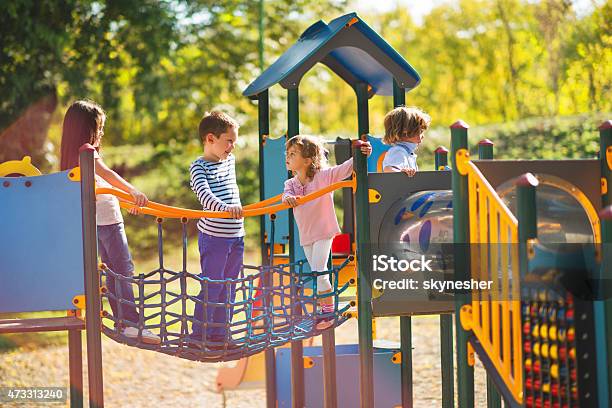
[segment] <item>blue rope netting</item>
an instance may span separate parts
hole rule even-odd
[[[116,273],[102,263],[100,270],[102,297],[108,301],[103,308],[103,333],[118,342],[191,360],[210,362],[235,360],[255,354],[269,348],[319,335],[322,331],[335,328],[347,320],[344,313],[351,306],[339,304],[339,296],[349,287],[348,282],[339,288],[338,273],[351,259],[346,259],[342,264],[324,272],[306,272],[304,266],[305,260],[273,266],[273,255],[270,260],[270,265],[254,266],[243,265],[237,279],[215,280],[187,271],[187,219],[182,219],[182,269],[177,272],[164,267],[162,221],[158,218],[158,239],[159,267],[151,272],[128,277]],[[199,320],[194,317],[195,304],[201,305],[206,317],[208,308],[221,309],[225,312],[225,324]],[[228,293],[235,291],[235,300],[221,304],[208,300],[208,289],[213,285],[224,285]],[[323,295],[317,293],[317,276],[328,274],[332,283],[332,291]],[[322,315],[315,305],[324,297],[333,297],[334,311]],[[141,333],[146,329],[161,337],[161,344],[151,344]],[[207,331],[214,328],[222,328],[226,336],[212,340],[206,336]],[[124,335],[123,330],[129,326],[138,330],[138,336],[129,338]],[[196,339],[189,335],[198,324],[201,328],[203,337]],[[137,316],[126,316],[126,310],[136,311]],[[322,328],[316,323],[323,320],[327,322]],[[108,306],[111,302],[116,306],[112,309]],[[134,296],[132,302],[129,288]]]

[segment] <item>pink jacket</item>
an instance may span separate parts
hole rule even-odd
[[[314,200],[299,205],[293,209],[295,220],[299,230],[300,238],[300,242],[301,246],[310,245],[319,240],[329,239],[341,232],[338,223],[335,212],[333,198],[333,191]],[[300,196],[304,196],[324,188],[334,183],[342,180],[350,176],[353,170],[353,160],[352,158],[339,165],[323,169],[316,173],[312,181],[308,182],[303,186],[296,176],[284,182],[284,187],[283,198],[287,195]]]

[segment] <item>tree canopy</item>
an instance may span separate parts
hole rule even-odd
[[[180,141],[194,136],[194,123],[205,110],[221,105],[244,121],[246,131],[255,129],[254,105],[240,95],[242,90],[258,73],[258,30],[259,6],[257,1],[128,0],[124,1],[43,0],[36,2],[17,0],[0,5],[0,93],[0,130],[9,127],[32,103],[49,94],[59,96],[61,105],[74,98],[88,97],[97,101],[109,112],[107,142],[111,144]],[[399,5],[394,10],[361,16],[417,68],[424,80],[407,98],[431,113],[435,123],[448,124],[460,116],[474,123],[492,123],[537,116],[570,115],[611,109],[609,98],[604,97],[612,82],[612,35],[609,24],[612,8],[609,2],[597,5],[587,15],[578,15],[570,0],[464,0],[442,4],[432,9],[419,26],[411,19],[410,10]],[[304,79],[301,92],[304,105],[301,116],[306,128],[316,133],[352,131],[355,111],[353,93],[323,67],[318,67]],[[265,1],[265,52],[268,65],[290,45],[305,27],[321,17],[327,21],[350,9],[350,2],[329,0],[321,2],[269,0]],[[375,120],[390,106],[389,100],[374,101]],[[273,107],[284,108],[284,92],[273,90]],[[285,126],[280,113],[275,127],[280,133]]]
[[[29,155],[43,171],[55,170],[63,115],[69,102],[78,98],[90,98],[102,104],[108,115],[104,139],[106,161],[155,200],[196,209],[198,204],[188,187],[188,163],[200,153],[196,128],[203,113],[214,108],[225,110],[241,122],[241,135],[256,135],[257,105],[240,94],[259,73],[259,1],[229,0],[14,0],[0,3],[0,162]],[[434,129],[429,132],[419,157],[427,157],[435,145],[448,142],[448,132],[436,133],[435,127],[448,125],[460,117],[476,127],[471,134],[495,139],[501,157],[591,157],[597,149],[595,125],[612,111],[612,103],[607,95],[612,86],[612,3],[595,0],[587,11],[577,11],[571,0],[458,0],[438,4],[417,23],[401,1],[393,10],[369,12],[360,16],[416,68],[423,82],[407,95],[407,103],[419,106],[432,115]],[[324,66],[317,66],[304,77],[300,86],[300,132],[319,134],[329,138],[355,136],[357,127],[355,93]],[[328,21],[352,10],[352,0],[265,0],[265,65],[269,65],[296,40],[301,31],[319,19]],[[257,146],[252,138],[241,138],[239,181],[243,203],[257,201]],[[278,86],[271,88],[271,136],[279,136],[286,131],[286,91]],[[138,217],[127,225],[133,245],[143,249],[156,237],[148,221]],[[376,96],[370,101],[371,133],[381,134],[383,116],[392,106],[392,98]],[[247,220],[250,237],[256,229]]]
[[[460,117],[472,124],[491,124],[536,117],[550,117],[612,111],[612,102],[605,95],[612,87],[612,30],[609,22],[612,17],[612,2],[594,2],[593,9],[586,14],[578,14],[570,0],[462,0],[442,4],[432,9],[419,25],[415,23],[408,9],[399,6],[391,11],[360,16],[417,69],[422,78],[421,84],[407,95],[407,103],[420,106],[431,114],[434,126],[447,126]],[[314,133],[333,133],[356,129],[354,100],[350,90],[322,67],[311,74],[302,92],[309,108],[304,120]],[[371,104],[373,131],[380,133],[383,114],[391,108],[391,98],[375,97]]]

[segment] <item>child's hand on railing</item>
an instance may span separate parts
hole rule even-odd
[[[364,154],[369,157],[371,155],[372,151],[372,147],[370,143],[368,142],[364,142],[360,147],[361,152]]]
[[[283,197],[283,203],[287,205],[292,208],[293,208],[300,204],[299,203],[298,200],[299,196],[295,196],[287,195]]]
[[[140,207],[132,207],[128,209],[128,213],[132,215],[140,215],[142,212]]]
[[[243,209],[241,205],[231,205],[229,206],[228,206],[227,210],[230,214],[232,218],[237,219],[243,218]]]
[[[416,169],[412,168],[406,168],[401,171],[403,172],[409,177],[413,177],[416,173]]]
[[[146,195],[138,190],[134,189],[133,189],[129,191],[129,194],[133,197],[134,201],[135,204],[139,207],[143,207],[147,205],[148,201],[148,199]]]

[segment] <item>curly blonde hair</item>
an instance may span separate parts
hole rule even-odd
[[[429,128],[431,121],[431,117],[420,108],[412,106],[410,107],[401,106],[392,110],[385,116],[384,120],[385,134],[383,138],[383,142],[390,145],[396,143],[406,137],[410,138],[421,134]]]
[[[308,158],[312,160],[312,165],[308,168],[306,176],[311,180],[318,171],[327,166],[327,151],[324,147],[322,141],[317,137],[305,135],[297,135],[290,138],[286,143],[286,148],[287,152],[290,147],[296,147],[303,158]]]

